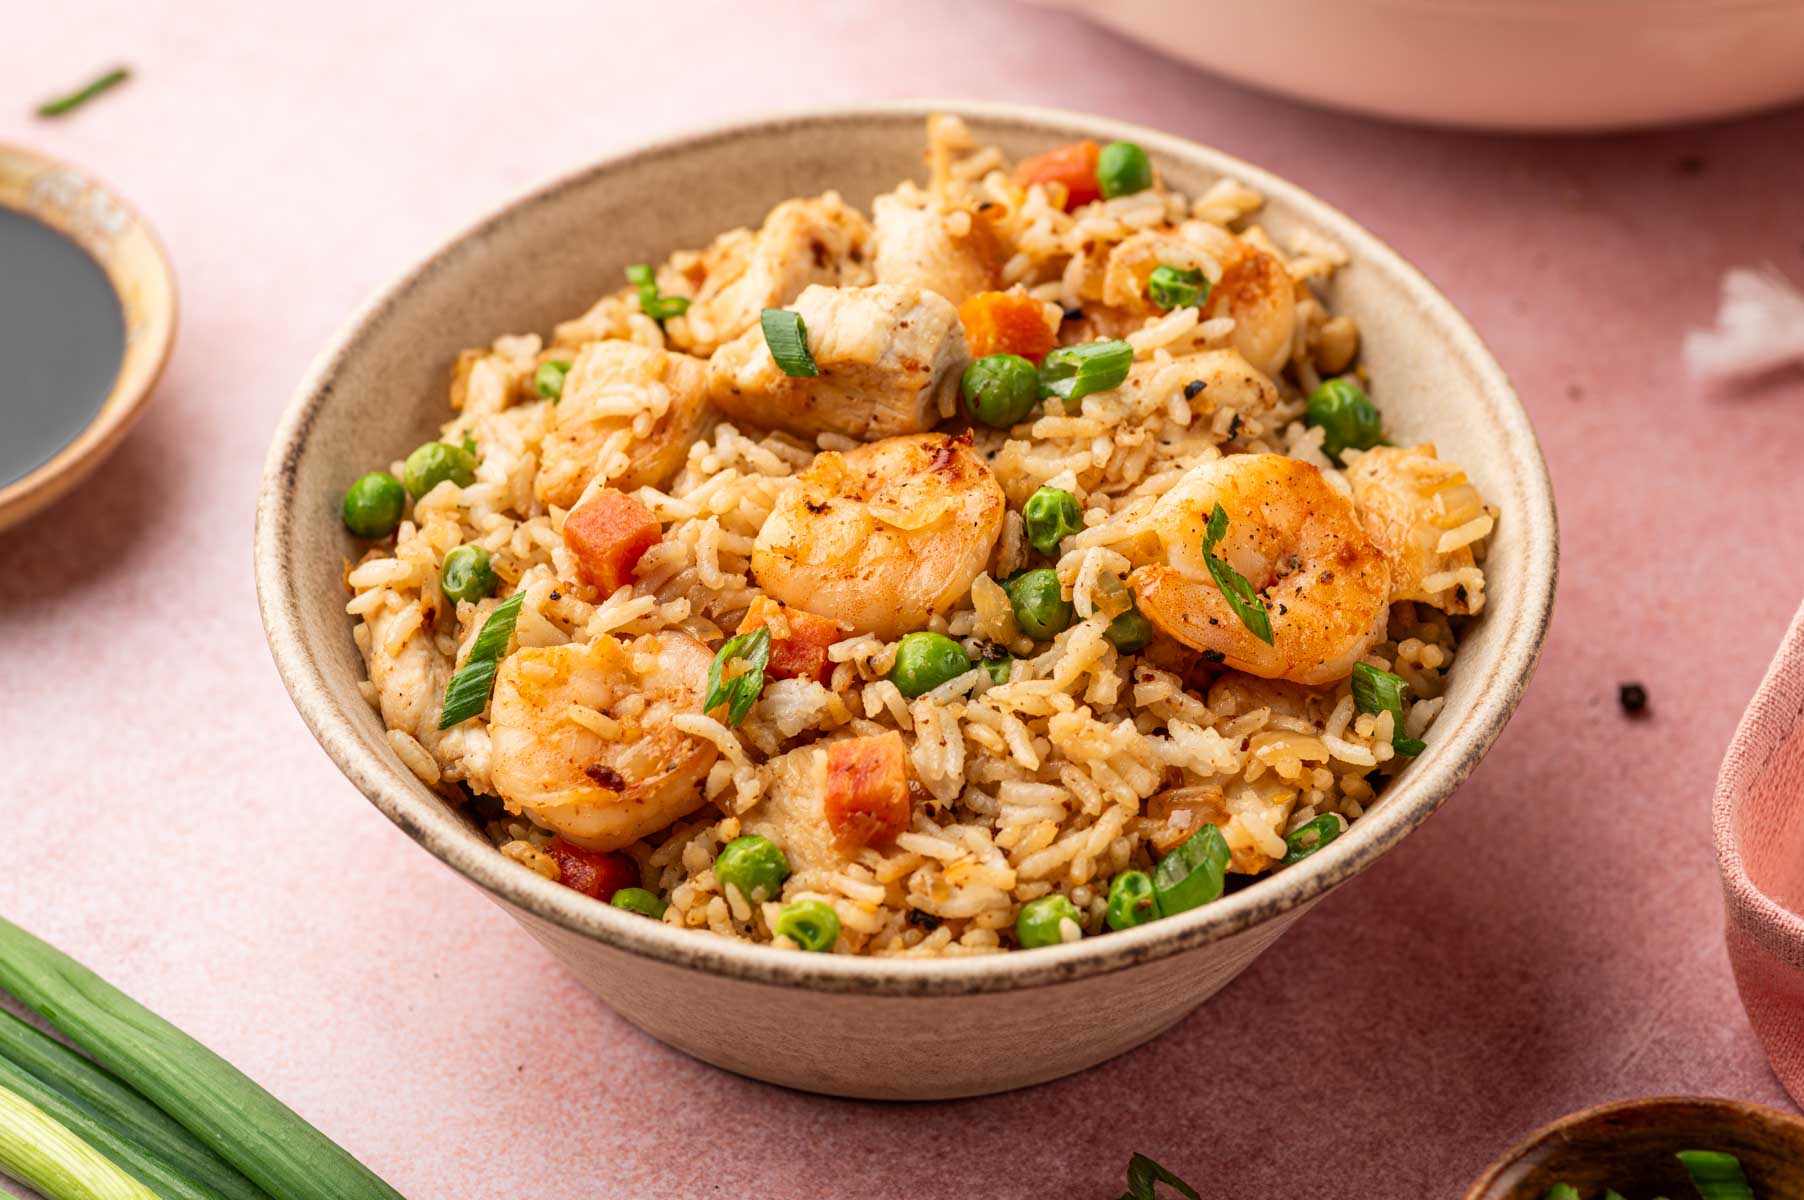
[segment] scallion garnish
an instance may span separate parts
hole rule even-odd
[[[439,729],[446,729],[481,713],[486,706],[496,677],[499,661],[511,640],[525,592],[517,592],[502,602],[490,613],[478,635],[467,658],[448,683],[438,724]]]
[[[1677,1156],[1687,1171],[1702,1200],[1752,1200],[1754,1193],[1741,1165],[1736,1157],[1724,1152],[1704,1150],[1687,1150],[1678,1152]]]
[[[69,957],[0,918],[0,986],[53,1025],[97,1063],[171,1117],[208,1148],[272,1197],[332,1196],[344,1200],[401,1200],[396,1192],[337,1145],[224,1060]],[[117,1189],[80,1195],[139,1196]]]
[[[1106,340],[1055,349],[1046,355],[1038,372],[1042,395],[1061,398],[1069,411],[1085,396],[1118,387],[1128,376],[1134,354],[1132,346],[1124,340]]]
[[[27,1099],[0,1086],[0,1170],[30,1186],[50,1200],[163,1200],[66,1127]]]
[[[789,377],[818,377],[819,370],[809,351],[805,324],[800,314],[790,310],[768,308],[761,311],[760,323],[764,338],[779,368]]]
[[[39,117],[57,117],[73,111],[101,94],[126,81],[131,76],[128,69],[120,67],[105,73],[76,91],[41,104],[36,111]]]
[[[1328,813],[1317,817],[1299,827],[1286,836],[1287,851],[1280,861],[1285,866],[1293,865],[1324,847],[1337,838],[1345,829],[1344,821],[1336,814]]]
[[[1159,913],[1163,916],[1170,916],[1213,901],[1220,896],[1225,886],[1225,872],[1231,858],[1231,852],[1220,829],[1212,824],[1204,824],[1157,863],[1153,875],[1153,884]]]
[[[1131,1158],[1126,1173],[1127,1190],[1120,1200],[1157,1200],[1156,1184],[1163,1183],[1174,1189],[1188,1200],[1200,1200],[1199,1193],[1181,1178],[1145,1155],[1134,1153]]]
[[[1207,297],[1211,287],[1200,269],[1184,270],[1161,264],[1151,274],[1148,281],[1148,294],[1154,303],[1167,310],[1200,306]]]
[[[734,637],[722,645],[710,666],[703,710],[707,712],[726,702],[728,708],[728,723],[735,727],[741,724],[759,697],[764,684],[764,672],[769,660],[771,637],[768,627],[761,626],[751,632]],[[744,664],[743,672],[729,679],[723,678],[726,664],[735,658]]]
[[[626,277],[636,289],[641,310],[646,315],[660,322],[685,314],[691,302],[688,297],[660,294],[653,269],[649,264],[634,264],[625,268]]]
[[[573,362],[566,360],[547,360],[539,365],[535,372],[533,380],[535,390],[540,396],[551,400],[554,405],[560,402],[567,376]]]
[[[1408,689],[1408,683],[1399,676],[1361,662],[1353,666],[1351,680],[1353,697],[1359,712],[1374,714],[1389,712],[1393,715],[1393,747],[1399,755],[1413,756],[1421,754],[1425,748],[1425,742],[1407,736],[1404,729],[1403,702]]]
[[[1268,611],[1248,580],[1214,552],[1216,546],[1226,534],[1229,522],[1224,509],[1218,502],[1213,509],[1207,523],[1202,549],[1210,573],[1227,602],[1248,630],[1270,646],[1275,644]]]

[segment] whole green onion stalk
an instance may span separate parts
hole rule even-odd
[[[158,1196],[136,1181],[63,1125],[14,1092],[0,1086],[0,1169],[53,1200],[159,1200]]]

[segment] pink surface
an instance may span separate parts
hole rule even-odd
[[[1144,1150],[1221,1197],[1451,1194],[1522,1131],[1578,1106],[1639,1093],[1698,1092],[1786,1103],[1735,997],[1709,835],[1710,786],[1722,751],[1804,589],[1804,387],[1795,375],[1744,398],[1703,395],[1679,371],[1676,336],[1709,317],[1723,268],[1768,259],[1804,275],[1798,167],[1804,112],[1670,134],[1568,142],[1420,132],[1325,114],[1223,85],[1058,14],[993,3],[839,4],[803,22],[789,7],[693,3],[680,29],[658,20],[677,6],[633,6],[618,20],[579,5],[526,25],[493,6],[465,11],[319,2],[292,6],[23,5],[8,16],[0,136],[90,165],[135,199],[166,237],[183,287],[184,327],[163,390],[144,423],[80,495],[0,541],[0,722],[11,837],[0,841],[0,910],[78,954],[255,1075],[414,1197],[805,1196],[1116,1196],[1129,1151]],[[1043,102],[1153,123],[1251,158],[1337,202],[1422,266],[1474,320],[1513,375],[1543,436],[1565,522],[1565,583],[1540,675],[1502,742],[1441,817],[1319,910],[1207,1008],[1152,1045],[1077,1078],[1002,1098],[914,1107],[850,1103],[779,1091],[716,1072],[649,1041],[582,993],[500,911],[410,843],[344,783],[293,714],[262,646],[248,564],[253,495],[271,426],[313,353],[365,295],[461,225],[543,176],[683,127],[779,107],[926,93]],[[138,79],[64,123],[32,122],[27,107],[118,58],[136,65]],[[1629,722],[1614,700],[1621,679],[1649,685],[1653,715]]]
[[[1777,1072],[1794,1099],[1804,1099],[1804,612],[1802,608],[1737,733],[1719,778],[1714,809],[1716,846],[1723,877],[1730,960],[1747,1013]]]

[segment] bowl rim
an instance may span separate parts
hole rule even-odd
[[[276,427],[257,502],[255,568],[260,613],[275,664],[305,724],[343,773],[382,813],[447,865],[506,905],[589,940],[665,964],[754,983],[815,991],[897,996],[950,996],[1045,987],[1131,968],[1241,934],[1312,902],[1362,871],[1430,816],[1475,766],[1510,717],[1537,664],[1549,623],[1558,574],[1557,514],[1544,461],[1528,417],[1500,366],[1465,318],[1414,266],[1344,214],[1301,188],[1224,152],[1132,123],[1055,109],[1013,104],[920,99],[808,108],[712,125],[617,153],[533,187],[457,233],[364,302],[317,357]],[[1526,498],[1523,609],[1497,652],[1497,678],[1476,700],[1459,738],[1418,759],[1372,812],[1355,824],[1366,836],[1342,838],[1297,866],[1179,917],[1031,953],[916,959],[788,953],[644,920],[557,885],[469,838],[467,824],[401,766],[368,751],[326,686],[322,669],[300,637],[297,598],[287,585],[296,506],[289,501],[301,452],[340,363],[355,351],[365,329],[404,302],[409,290],[473,244],[487,241],[532,207],[621,167],[699,151],[750,134],[851,124],[921,122],[938,111],[1050,136],[1136,141],[1153,153],[1243,180],[1340,240],[1356,261],[1382,263],[1414,304],[1435,312],[1506,432],[1518,485]]]
[[[119,373],[95,416],[44,462],[17,479],[0,485],[0,531],[20,524],[62,498],[99,466],[143,415],[167,367],[180,325],[180,305],[174,269],[164,242],[144,215],[112,184],[84,167],[16,143],[0,141],[0,158],[33,164],[43,173],[61,172],[80,179],[90,191],[106,198],[109,205],[127,219],[126,227],[141,235],[148,250],[149,267],[160,283],[162,302],[151,324],[157,338],[148,351],[148,366],[133,386],[123,382],[131,348],[128,328]],[[51,229],[95,260],[123,308],[127,304],[119,271],[67,229],[51,223]],[[46,215],[1,202],[1,208],[47,225]]]
[[[1655,1110],[1694,1113],[1704,1112],[1729,1117],[1746,1126],[1770,1130],[1776,1127],[1804,1135],[1804,1118],[1767,1105],[1720,1096],[1678,1095],[1661,1095],[1608,1102],[1574,1111],[1542,1125],[1520,1138],[1488,1165],[1463,1195],[1463,1200],[1493,1200],[1493,1193],[1505,1173],[1538,1147],[1551,1140],[1564,1137],[1577,1126],[1636,1111]]]

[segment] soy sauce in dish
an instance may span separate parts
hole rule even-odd
[[[122,308],[102,269],[85,251],[46,225],[14,211],[0,208],[0,487],[18,480],[52,458],[94,420],[111,390],[124,357],[125,335]]]

